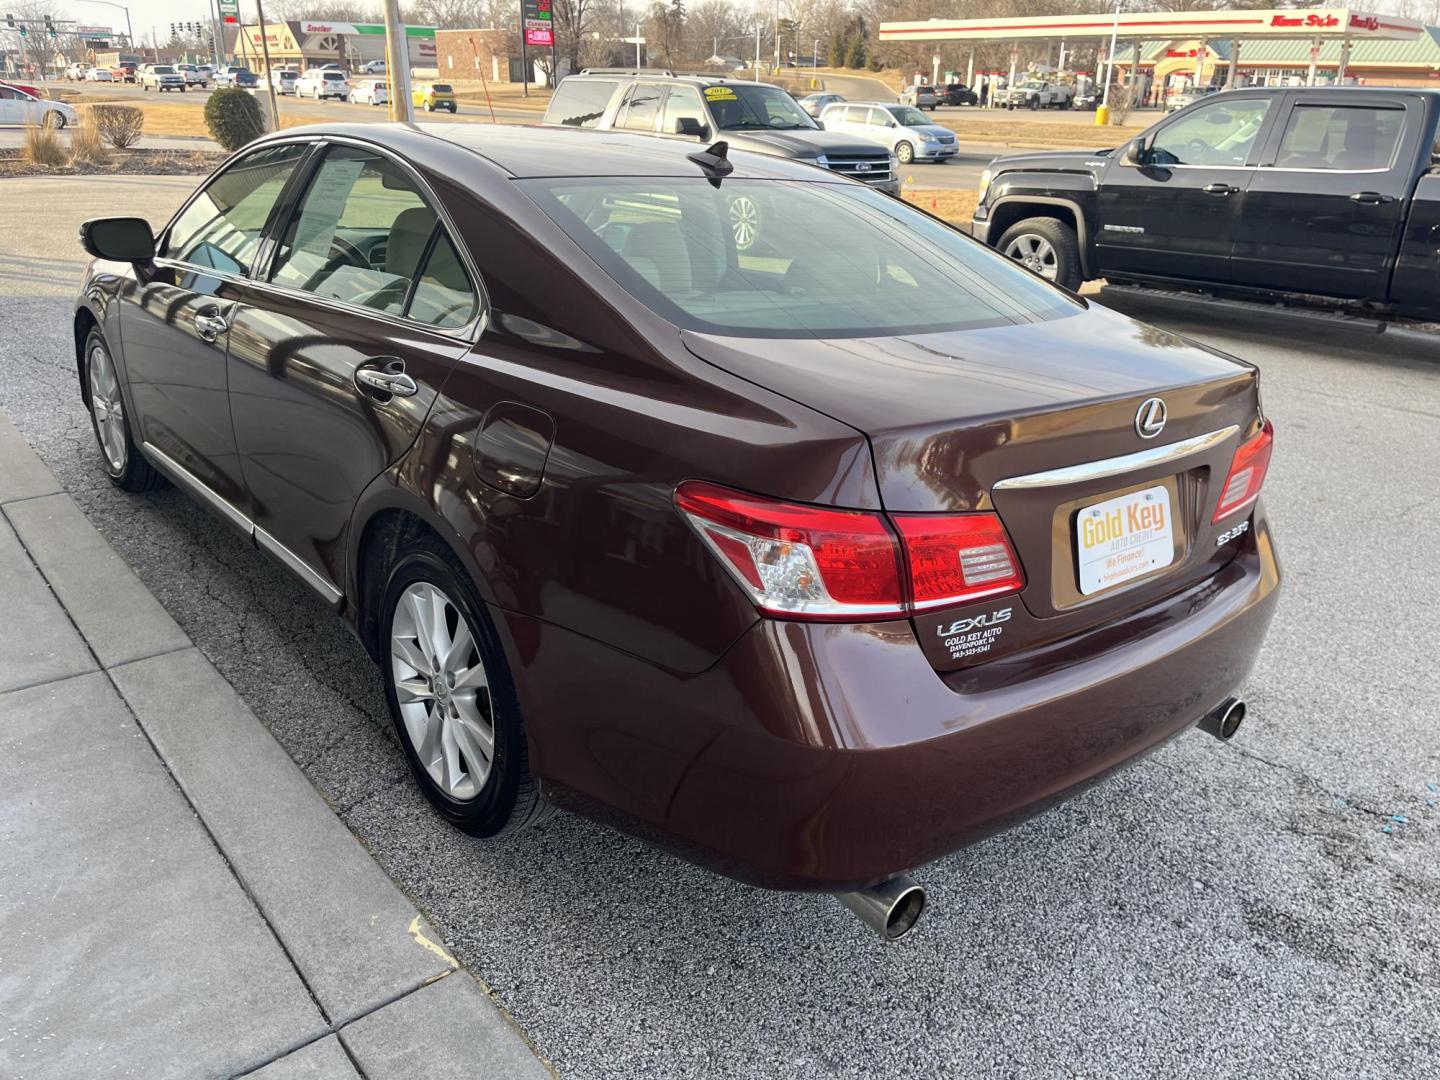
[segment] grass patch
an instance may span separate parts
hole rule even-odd
[[[931,114],[926,119],[954,130],[964,146],[965,141],[992,142],[1021,146],[1068,148],[1108,148],[1122,144],[1147,129],[1148,124],[1101,127],[1071,122],[988,119],[993,114],[986,110],[967,110],[959,115]]]
[[[63,166],[69,163],[69,157],[66,148],[56,130],[47,126],[29,124],[25,127],[22,146],[22,159],[32,165],[51,167]]]
[[[906,191],[903,196],[906,201],[941,218],[949,223],[969,226],[978,201],[978,191],[921,191]]]

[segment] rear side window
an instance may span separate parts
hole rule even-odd
[[[237,160],[205,188],[183,212],[170,229],[163,253],[170,258],[239,275],[247,273],[262,237],[267,220],[283,188],[308,147],[304,144],[290,144],[254,152]]]
[[[592,129],[598,125],[620,82],[612,80],[595,80],[570,78],[563,81],[556,91],[545,115],[545,123]]]
[[[1404,109],[1323,105],[1297,105],[1289,117],[1275,164],[1280,167],[1353,171],[1387,169],[1391,166],[1402,133]]]
[[[624,129],[649,132],[654,131],[663,89],[661,85],[640,83],[632,87],[618,126]]]
[[[329,149],[281,238],[272,281],[321,296],[394,315],[405,313],[412,294],[426,281],[427,300],[415,318],[441,327],[466,324],[474,310],[474,291],[459,260],[439,226],[438,217],[400,167],[381,154],[354,147],[342,146]]]

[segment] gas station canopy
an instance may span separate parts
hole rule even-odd
[[[936,18],[927,21],[881,22],[878,36],[884,42],[972,42],[1046,38],[1209,38],[1221,39],[1290,37],[1357,40],[1414,38],[1424,30],[1421,22],[1396,16],[1367,13],[1346,8],[1175,11],[1152,11],[957,20]]]

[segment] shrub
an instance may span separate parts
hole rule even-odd
[[[22,158],[31,164],[62,167],[68,163],[68,158],[59,136],[54,129],[35,124],[28,124],[25,129],[22,147]]]
[[[143,128],[144,112],[137,107],[110,104],[92,105],[90,115],[101,138],[107,144],[117,150],[127,149],[137,143]]]
[[[857,70],[864,68],[866,61],[866,50],[864,38],[857,36],[851,41],[847,50],[845,65],[848,69]]]
[[[238,86],[214,90],[204,108],[204,118],[211,135],[226,151],[234,151],[263,134],[265,130],[264,114],[256,97]]]
[[[94,107],[82,109],[79,123],[73,130],[70,143],[72,161],[102,164],[109,160],[109,152],[95,122]]]

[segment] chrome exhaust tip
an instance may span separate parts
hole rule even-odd
[[[923,888],[907,876],[900,875],[868,889],[836,894],[837,899],[850,910],[868,927],[887,941],[895,941],[907,934],[917,923],[926,906],[926,895]]]
[[[1238,731],[1246,715],[1246,707],[1243,701],[1236,698],[1228,698],[1199,721],[1199,728],[1225,742],[1232,739]]]

